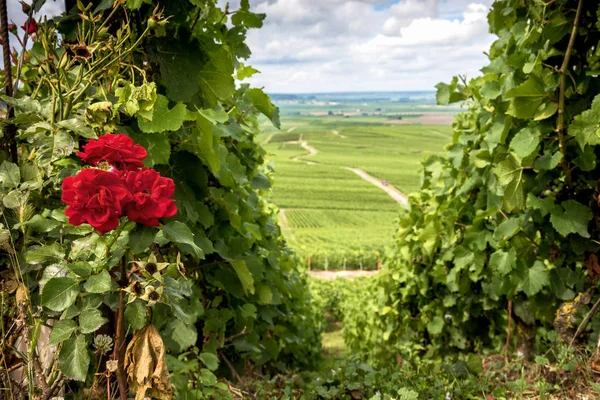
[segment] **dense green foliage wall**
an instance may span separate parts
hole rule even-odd
[[[364,331],[348,332],[353,350],[371,355],[375,359],[390,359],[398,355],[425,354],[430,356],[486,348],[499,349],[506,338],[509,312],[518,329],[518,349],[527,357],[533,352],[537,327],[551,328],[557,308],[563,302],[573,300],[578,293],[596,294],[598,267],[598,203],[600,167],[596,162],[600,149],[600,67],[600,13],[597,2],[562,0],[548,2],[504,0],[494,3],[488,17],[491,31],[498,36],[488,52],[489,64],[482,69],[483,75],[468,82],[460,76],[448,84],[438,84],[437,100],[442,104],[465,100],[465,112],[457,116],[453,124],[454,136],[445,157],[432,156],[423,161],[423,178],[421,189],[410,197],[410,209],[400,219],[394,254],[387,261],[376,290],[366,301],[368,312],[353,313],[353,325],[364,326]]]
[[[215,390],[227,389],[214,375],[235,378],[250,364],[278,367],[307,365],[319,359],[319,316],[311,307],[306,279],[276,225],[276,210],[261,197],[272,185],[263,165],[265,152],[254,140],[259,131],[257,116],[262,113],[278,125],[278,111],[263,91],[240,82],[257,71],[242,62],[251,54],[244,41],[248,29],[261,27],[264,15],[251,13],[248,1],[242,1],[239,9],[219,8],[214,0],[166,1],[126,1],[67,2],[67,15],[39,25],[33,36],[33,48],[18,57],[23,68],[13,65],[12,74],[24,81],[12,97],[2,96],[13,109],[2,123],[4,144],[0,174],[2,213],[0,236],[2,273],[13,307],[2,307],[2,327],[8,329],[14,320],[21,321],[17,331],[9,331],[2,343],[5,366],[24,361],[29,382],[38,375],[40,329],[56,348],[58,362],[43,366],[47,383],[29,387],[2,374],[2,386],[46,397],[72,379],[67,388],[75,393],[83,387],[104,390],[113,371],[121,390],[124,355],[127,344],[128,386],[143,399],[141,371],[135,366],[150,363],[142,356],[152,342],[157,372],[165,380],[164,351],[177,398],[209,398]],[[177,214],[153,228],[122,219],[117,229],[103,235],[86,224],[75,226],[68,223],[61,197],[63,180],[81,170],[82,162],[74,153],[89,141],[106,132],[125,133],[148,151],[145,164],[175,182]],[[171,386],[156,378],[145,382],[155,397],[166,396]],[[17,337],[26,338],[20,353],[9,350]],[[33,17],[44,2],[38,2],[27,12]],[[103,363],[110,357],[119,365],[115,370]],[[114,352],[108,354],[106,342],[114,343]],[[109,336],[97,342],[98,334]]]

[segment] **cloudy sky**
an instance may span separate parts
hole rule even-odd
[[[433,90],[433,86],[440,81],[449,81],[454,74],[466,74],[470,77],[477,75],[486,62],[484,53],[494,39],[488,32],[486,14],[493,0],[249,0],[253,11],[268,14],[263,28],[249,32],[248,43],[253,53],[250,63],[262,72],[249,80],[252,84],[263,87],[270,93],[295,93],[310,92]],[[18,0],[9,0],[9,14],[21,26],[23,19]],[[49,0],[42,11],[51,14],[59,12],[62,3]],[[229,0],[231,10],[236,8],[240,0]],[[222,5],[227,0],[218,0]]]

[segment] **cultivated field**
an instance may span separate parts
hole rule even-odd
[[[396,218],[404,196],[417,189],[420,177],[420,162],[426,154],[441,153],[450,139],[450,126],[413,124],[405,125],[386,124],[384,119],[377,117],[348,118],[307,116],[303,117],[285,118],[281,131],[269,131],[264,137],[271,161],[275,163],[276,177],[271,200],[282,209],[281,223],[291,246],[308,262],[309,255],[312,269],[377,268],[378,255],[382,256],[386,246],[391,243]],[[371,176],[373,182],[366,181],[357,174],[359,170]],[[393,198],[381,188],[401,193]]]

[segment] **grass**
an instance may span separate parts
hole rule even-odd
[[[261,137],[275,167],[275,182],[270,200],[284,210],[287,221],[284,231],[292,247],[298,251],[306,262],[311,255],[311,268],[361,268],[374,269],[377,265],[377,258],[392,241],[396,218],[401,206],[380,189],[345,168],[349,167],[362,169],[379,180],[384,180],[406,194],[418,189],[420,177],[420,162],[426,154],[442,153],[451,136],[450,126],[388,124],[380,117],[343,118],[339,117],[303,117],[287,117],[281,130],[270,129]],[[319,152],[315,155],[308,155],[308,151],[299,145],[303,140]]]

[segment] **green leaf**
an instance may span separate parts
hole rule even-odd
[[[0,183],[4,189],[9,188],[7,189],[15,188],[19,185],[21,178],[19,167],[17,165],[7,161],[3,161],[0,165]]]
[[[243,80],[250,77],[255,74],[259,72],[261,72],[250,66],[245,65],[242,63],[240,63],[237,68],[236,74],[235,76],[237,80]]]
[[[594,99],[590,108],[574,118],[567,130],[568,135],[574,137],[577,142],[583,151],[586,145],[596,145],[600,144],[600,95],[597,95]]]
[[[65,256],[64,250],[59,243],[54,242],[54,243],[43,245],[45,246],[33,246],[29,248],[26,252],[25,257],[27,263],[34,264],[41,263],[52,260],[53,261],[62,261]]]
[[[3,205],[7,208],[12,209],[16,209],[21,207],[25,205],[27,201],[27,194],[22,191],[17,189],[11,191],[2,198]]]
[[[200,359],[209,370],[214,371],[218,368],[219,362],[217,356],[211,353],[205,352],[204,352],[199,355]]]
[[[85,291],[89,293],[105,293],[111,290],[112,285],[112,281],[109,273],[105,269],[99,273],[95,275],[90,276],[84,285]]]
[[[85,138],[92,139],[97,137],[97,136],[93,129],[85,124],[81,119],[77,118],[71,118],[71,119],[59,121],[57,124],[58,126],[63,128]]]
[[[90,358],[87,349],[87,344],[83,335],[79,335],[75,338],[71,338],[64,342],[61,348],[58,359],[59,363],[59,367],[65,376],[71,379],[79,381],[85,381],[90,362]]]
[[[124,316],[126,320],[129,324],[134,330],[139,330],[143,328],[146,324],[147,319],[146,310],[146,306],[141,300],[137,299],[131,303],[127,304],[124,312]]]
[[[263,305],[272,304],[273,298],[273,293],[270,287],[266,285],[258,285],[258,294],[259,298],[258,302]]]
[[[275,127],[280,128],[281,126],[279,118],[279,108],[274,105],[271,101],[268,95],[265,94],[263,90],[259,89],[251,89],[246,92],[247,96],[251,99],[254,106],[262,113],[269,118]]]
[[[39,214],[35,214],[30,220],[25,223],[25,225],[31,227],[35,231],[41,233],[48,233],[56,228],[61,225],[61,222],[53,219],[45,218]]]
[[[171,147],[168,136],[166,134],[158,133],[149,133],[145,134],[133,134],[131,135],[135,142],[146,149],[148,153],[148,158],[144,161],[146,165],[151,167],[157,164],[169,164],[169,160],[171,155]]]
[[[509,108],[506,113],[517,118],[526,119],[531,119],[540,105],[547,96],[543,82],[535,75],[530,75],[529,79],[517,87],[510,89],[506,94],[505,98],[512,98]]]
[[[155,239],[157,232],[156,228],[144,225],[138,224],[135,229],[135,230],[130,233],[129,238],[129,242],[132,250],[134,254],[141,253],[147,250],[151,246]]]
[[[48,344],[50,346],[55,346],[60,343],[70,338],[71,336],[78,328],[77,324],[73,320],[69,319],[63,319],[55,322],[52,328]]]
[[[151,56],[159,63],[161,75],[165,83],[168,97],[174,101],[179,101],[188,102],[192,100],[193,96],[197,94],[200,88],[201,66],[206,57],[202,51],[198,49],[197,42],[183,39],[179,40],[171,40],[163,39],[157,43],[156,51]]]
[[[188,348],[196,344],[198,334],[194,326],[186,324],[179,319],[174,319],[168,324],[168,328],[170,332],[171,338],[174,342],[178,344],[180,352]]]
[[[46,307],[54,311],[62,311],[66,309],[74,303],[80,291],[78,282],[71,278],[65,277],[51,278],[45,285],[42,291],[41,298],[41,304]]]
[[[552,116],[557,112],[558,108],[558,104],[554,102],[547,102],[542,108],[538,108],[538,109],[534,115],[534,120],[537,121],[543,120],[548,118]]]
[[[200,86],[203,93],[209,104],[216,104],[217,100],[225,100],[235,93],[235,85],[233,77],[234,70],[232,57],[228,50],[223,46],[215,46],[211,48],[205,47],[209,60],[199,69],[200,77]]]
[[[430,334],[435,336],[440,334],[442,331],[445,323],[443,318],[436,316],[427,324],[427,329],[429,333]]]
[[[563,236],[566,236],[572,233],[576,233],[585,238],[589,238],[588,226],[589,222],[593,219],[593,215],[590,209],[582,204],[574,200],[568,200],[563,202],[553,210],[550,220],[555,230]]]
[[[498,179],[498,184],[501,186],[505,186],[504,189],[503,205],[506,210],[510,211],[523,208],[525,204],[525,199],[523,187],[523,172],[520,160],[517,156],[512,153],[510,153],[506,159],[498,164],[494,171]]]
[[[94,332],[100,328],[104,324],[109,320],[104,318],[101,311],[97,309],[89,309],[79,315],[79,321],[80,331],[85,334]]]
[[[516,155],[521,158],[524,158],[528,156],[538,147],[540,140],[540,132],[529,127],[527,127],[522,129],[515,135],[510,144],[510,149],[513,150]]]
[[[528,269],[524,279],[520,285],[521,288],[525,293],[529,297],[533,296],[542,290],[545,286],[549,285],[549,274],[544,264],[540,261],[535,261],[534,266]]]
[[[174,131],[179,129],[182,125],[186,118],[187,110],[185,104],[178,104],[169,110],[168,106],[169,102],[168,98],[162,95],[158,95],[157,97],[151,122],[144,118],[138,118],[138,125],[141,131],[147,133],[155,132],[158,133],[168,131]]]
[[[194,242],[194,236],[191,230],[184,224],[178,221],[173,221],[163,226],[163,233],[166,239],[173,242],[185,253],[193,255],[197,258],[204,258],[204,251]]]
[[[249,270],[245,261],[243,260],[230,260],[230,263],[233,267],[237,274],[237,275],[241,282],[244,289],[244,292],[249,293],[254,293],[254,280]]]
[[[43,133],[36,134],[33,139],[34,145],[37,149],[37,159],[41,166],[46,166],[53,162],[71,155],[74,149],[75,142],[72,136],[67,132],[63,130],[59,130],[58,132],[49,134]]]
[[[492,80],[494,81],[487,81],[480,90],[480,94],[484,97],[488,99],[492,100],[498,97],[502,92],[500,84],[497,80]]]
[[[508,252],[502,250],[498,250],[491,255],[490,260],[490,267],[499,273],[500,276],[504,276],[508,274],[515,268],[517,259],[516,254],[515,248],[511,248]]]

